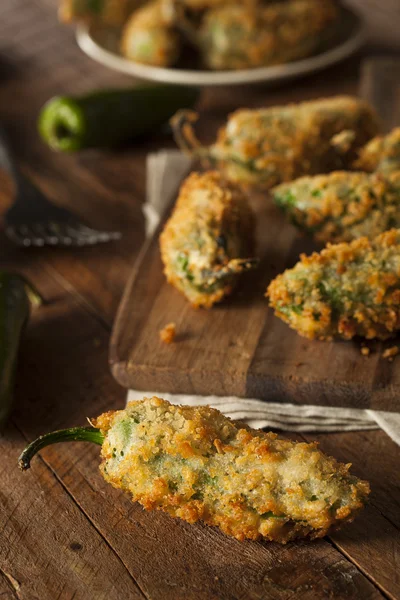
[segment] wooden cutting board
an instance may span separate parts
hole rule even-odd
[[[270,280],[285,269],[295,264],[301,252],[309,253],[317,248],[306,238],[301,236],[273,205],[268,195],[252,195],[251,202],[257,214],[258,255],[262,258],[259,269],[242,277],[239,287],[231,297],[211,310],[195,310],[174,288],[167,284],[163,273],[158,243],[158,232],[146,246],[125,291],[113,332],[110,358],[113,374],[120,383],[129,388],[173,393],[231,395],[275,401],[400,411],[400,355],[391,362],[382,358],[383,349],[392,346],[394,342],[370,342],[371,353],[369,357],[361,356],[360,342],[322,342],[305,340],[274,315],[263,295]],[[387,130],[400,121],[399,105],[400,91],[400,61],[380,59],[366,62],[362,71],[361,94],[376,106],[384,118]],[[160,341],[159,332],[169,322],[176,322],[177,336],[174,344],[166,345]]]

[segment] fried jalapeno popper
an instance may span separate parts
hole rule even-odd
[[[178,58],[180,50],[180,38],[175,30],[167,11],[164,9],[162,0],[154,0],[133,12],[123,29],[121,44],[121,51],[124,56],[129,59],[141,63],[161,67],[166,67],[174,65]]]
[[[179,111],[172,120],[176,141],[183,151],[214,165],[222,171],[230,180],[249,185],[254,185],[267,189],[282,182],[292,180],[302,175],[324,173],[341,168],[352,163],[355,157],[355,151],[378,132],[379,122],[375,112],[368,104],[356,98],[342,96],[280,107],[250,110],[242,109],[232,114],[227,123],[219,132],[216,142],[209,147],[202,146],[195,136],[191,125],[198,117],[193,111]]]
[[[22,469],[27,469],[34,454],[46,445],[62,441],[85,440],[102,444],[100,470],[105,480],[115,487],[126,491],[147,510],[158,509],[189,522],[203,521],[240,540],[263,538],[284,543],[296,538],[307,537],[315,538],[324,536],[330,529],[350,521],[363,506],[369,493],[369,484],[349,474],[349,467],[322,453],[315,443],[300,443],[278,438],[276,434],[263,432],[232,421],[216,410],[209,407],[174,406],[162,399],[155,397],[129,403],[125,410],[107,412],[93,421],[94,428],[76,428],[46,435],[33,442],[21,455],[19,463]]]
[[[385,231],[395,227],[400,227],[400,170],[388,176],[384,176],[378,173],[350,172],[339,171],[330,174],[311,177],[303,177],[290,183],[282,184],[271,191],[276,203],[290,218],[295,225],[312,236],[317,242],[347,242],[365,236],[371,239]]]
[[[351,339],[355,336],[360,336],[370,339],[378,338],[384,340],[395,334],[400,328],[400,229],[393,229],[380,235],[372,241],[364,237],[349,243],[330,245],[319,253],[314,253],[310,256],[301,255],[301,260],[292,268],[279,275],[269,286],[267,292],[271,306],[275,309],[275,314],[301,335],[311,339],[330,340],[334,338]]]
[[[400,170],[400,128],[396,128],[387,135],[376,137],[369,142],[360,150],[358,159],[354,162],[354,169],[371,172],[376,171],[386,174]]]
[[[246,197],[236,185],[226,182],[218,172],[207,172],[203,174],[193,173],[183,183],[173,212],[160,237],[161,254],[167,280],[186,296],[193,306],[208,308],[230,293],[239,274],[256,266],[258,261],[251,257],[254,248],[253,239],[254,219]]]
[[[75,21],[81,21],[103,23],[107,25],[116,26],[123,24],[125,20],[133,9],[140,5],[140,0],[61,0],[60,11],[59,9],[60,19],[66,22]]]
[[[242,69],[281,64],[308,56],[317,48],[326,32],[328,26],[335,22],[338,12],[336,5],[329,1],[320,2],[313,0],[295,0],[274,4],[269,6],[261,5],[248,6],[240,4],[236,5],[223,5],[207,12],[205,15],[199,31],[199,46],[204,64],[211,69]]]

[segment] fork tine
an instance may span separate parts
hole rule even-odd
[[[3,166],[8,170],[14,181],[16,193],[12,206],[8,208],[3,218],[6,234],[14,243],[24,247],[49,245],[68,246],[74,245],[83,246],[120,239],[121,234],[117,232],[96,231],[80,223],[76,215],[65,208],[53,204],[30,179],[26,179],[20,171],[4,132],[0,125],[0,158]]]
[[[32,223],[29,229],[29,235],[31,236],[32,244],[37,246],[46,244],[51,245],[65,245],[69,246],[73,244],[71,238],[63,233],[63,227],[59,227],[56,235],[53,233],[47,223]]]
[[[56,245],[58,242],[57,238],[52,232],[48,230],[47,224],[37,223],[36,223],[32,225],[32,228],[36,235],[42,239],[43,239],[44,243],[51,245]]]
[[[75,235],[77,240],[81,240],[83,244],[87,244],[104,243],[111,241],[119,240],[122,236],[118,232],[114,232],[94,231],[91,233],[83,233],[76,229]]]
[[[119,240],[122,236],[121,232],[114,231],[110,231],[96,230],[85,225],[79,223],[75,225],[69,225],[71,231],[75,231],[76,235],[82,236],[81,235],[93,237],[102,241]]]
[[[119,232],[111,232],[99,231],[92,229],[80,224],[75,225],[53,221],[46,223],[34,223],[30,225],[22,224],[15,226],[8,225],[5,230],[7,237],[17,244],[26,247],[35,246],[40,247],[45,245],[60,246],[87,246],[120,239],[121,235]]]
[[[52,222],[48,224],[48,228],[53,232],[55,236],[62,240],[62,243],[82,246],[87,245],[92,245],[97,243],[120,239],[121,235],[119,232],[107,232],[95,230],[78,223],[74,224]]]
[[[18,245],[26,247],[35,246],[42,246],[46,243],[42,238],[37,236],[30,228],[25,225],[21,225],[17,226],[7,226],[5,230],[6,235],[12,241]]]

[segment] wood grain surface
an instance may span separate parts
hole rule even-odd
[[[277,274],[294,265],[302,252],[309,253],[320,248],[298,233],[266,194],[253,195],[249,197],[257,218],[257,254],[261,260],[257,270],[242,277],[238,289],[230,298],[209,310],[197,310],[188,305],[186,299],[167,283],[163,274],[157,232],[128,284],[116,322],[111,348],[111,361],[114,374],[119,382],[129,388],[174,393],[230,395],[302,404],[317,404],[394,411],[400,411],[400,373],[397,360],[391,363],[382,358],[383,348],[393,346],[393,341],[370,344],[371,353],[367,358],[361,354],[360,340],[349,342],[325,342],[305,340],[274,315],[264,295],[269,283]],[[364,63],[361,81],[362,95],[374,103],[388,128],[399,122],[398,93],[400,86],[400,60],[383,59]],[[166,345],[160,341],[159,332],[169,322],[176,322],[177,336],[174,344]]]
[[[76,48],[72,31],[57,25],[55,0],[2,0],[0,8],[0,119],[9,129],[21,166],[55,202],[75,210],[91,224],[121,229],[125,235],[119,243],[88,249],[22,251],[12,246],[0,231],[1,268],[13,268],[31,278],[48,302],[33,314],[21,347],[15,409],[0,439],[0,598],[7,600],[137,600],[295,600],[350,599],[354,600],[400,599],[399,531],[400,497],[399,448],[381,431],[312,436],[320,440],[321,448],[346,462],[353,461],[353,472],[372,481],[371,505],[355,522],[340,533],[315,543],[276,544],[240,543],[211,528],[188,525],[161,514],[149,513],[104,482],[98,470],[98,448],[85,444],[62,444],[45,449],[25,475],[16,470],[17,457],[27,441],[48,430],[85,423],[86,417],[123,406],[125,392],[115,381],[107,368],[110,330],[123,288],[144,238],[140,206],[144,196],[146,152],[172,143],[162,136],[116,152],[88,152],[73,156],[53,155],[37,138],[35,123],[39,107],[51,94],[87,90],[100,85],[126,85],[130,82],[92,64]],[[240,105],[261,105],[334,93],[339,79],[341,91],[355,91],[359,65],[358,58],[320,76],[275,90],[221,90],[217,93],[205,91],[201,108],[207,116],[210,137],[229,111]],[[0,209],[2,213],[12,199],[12,189],[6,174],[0,174]]]

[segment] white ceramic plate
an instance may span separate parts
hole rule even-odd
[[[322,52],[308,58],[282,65],[234,71],[213,71],[155,67],[133,62],[121,56],[118,50],[119,40],[119,32],[109,28],[90,27],[85,24],[80,24],[77,29],[77,42],[82,51],[96,61],[116,71],[141,79],[163,83],[204,86],[239,85],[257,83],[273,83],[290,79],[315,72],[330,66],[348,57],[361,47],[365,39],[365,30],[363,22],[354,12],[344,8],[343,13],[343,21],[339,28],[340,32],[338,39]]]

